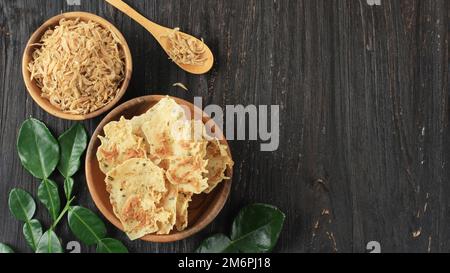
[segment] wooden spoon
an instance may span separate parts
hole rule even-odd
[[[168,34],[174,30],[157,24],[149,20],[140,14],[132,8],[127,4],[121,0],[105,0],[109,3],[130,17],[145,28],[145,29],[151,33],[165,51],[168,53],[169,45],[167,38],[163,37]],[[195,74],[203,74],[209,71],[212,67],[214,61],[214,57],[210,49],[205,45],[206,51],[203,53],[206,60],[203,65],[195,65],[183,64],[175,62],[179,67],[188,72]],[[199,40],[189,34],[183,33],[185,35],[193,38]]]

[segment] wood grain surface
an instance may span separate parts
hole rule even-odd
[[[449,66],[449,18],[450,0],[381,0],[381,6],[369,6],[365,0],[139,0],[126,0],[130,5],[155,22],[171,27],[179,26],[185,31],[204,38],[215,54],[216,62],[212,72],[201,77],[187,74],[171,63],[157,43],[143,28],[101,0],[81,0],[81,6],[68,6],[66,1],[44,0],[0,0],[0,241],[10,244],[17,252],[29,252],[22,234],[22,225],[10,215],[7,204],[8,191],[14,187],[21,187],[36,196],[38,182],[21,167],[15,146],[18,129],[23,120],[32,116],[44,121],[57,136],[74,123],[50,116],[36,105],[27,93],[21,75],[20,61],[24,47],[31,33],[48,18],[61,12],[82,10],[97,14],[112,22],[123,33],[131,48],[134,67],[130,86],[122,101],[147,94],[168,94],[192,101],[193,96],[201,96],[206,104],[280,104],[280,148],[275,152],[260,152],[258,141],[230,141],[235,163],[231,196],[224,209],[214,222],[199,234],[177,243],[161,244],[127,240],[125,235],[108,224],[108,234],[123,241],[132,252],[191,252],[206,236],[219,232],[229,232],[232,220],[241,207],[254,202],[270,203],[279,207],[288,215],[275,252],[365,252],[368,241],[379,241],[382,252],[450,252],[450,209]],[[75,191],[77,202],[97,211],[87,190],[84,175],[81,171],[76,176]],[[57,230],[64,243],[75,240],[64,220]],[[36,216],[48,227],[50,218],[40,204]],[[102,116],[83,123],[91,134]],[[171,86],[176,82],[182,82],[190,88],[189,92]],[[82,252],[91,252],[93,248],[82,245]]]

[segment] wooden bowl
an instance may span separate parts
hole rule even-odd
[[[53,17],[48,20],[35,31],[30,38],[24,50],[22,61],[22,71],[24,82],[29,93],[35,102],[43,109],[50,114],[63,119],[72,120],[86,120],[97,116],[111,109],[121,98],[124,94],[131,78],[132,70],[132,59],[129,47],[125,39],[118,29],[113,26],[110,22],[96,15],[85,12],[68,12]],[[55,27],[62,18],[72,19],[79,18],[83,21],[93,21],[105,28],[109,28],[118,38],[121,42],[125,57],[125,76],[121,86],[115,98],[105,106],[93,112],[84,115],[78,114],[72,114],[61,111],[60,109],[53,105],[45,98],[41,97],[41,89],[37,86],[35,81],[31,79],[31,74],[28,70],[27,67],[32,58],[32,54],[36,48],[33,44],[38,43],[43,35],[47,30]]]
[[[94,132],[88,145],[85,163],[86,177],[88,188],[96,206],[105,217],[114,225],[118,228],[123,231],[123,227],[119,220],[115,215],[109,200],[109,193],[106,191],[105,176],[101,171],[96,157],[96,153],[100,143],[98,136],[104,134],[103,127],[111,121],[118,121],[122,115],[128,119],[144,113],[159,101],[166,96],[158,95],[152,95],[135,98],[120,105],[113,110],[103,119]],[[173,230],[170,234],[166,235],[148,234],[140,239],[153,242],[172,242],[186,238],[198,232],[208,225],[218,214],[223,207],[228,197],[231,186],[231,179],[228,179],[219,184],[210,194],[198,194],[194,195],[188,209],[188,227],[182,231]],[[190,110],[193,118],[194,109],[201,111],[191,103],[179,98],[172,97],[178,104],[186,106]],[[211,118],[204,113],[202,121],[206,124]],[[231,178],[232,177],[232,168],[226,169],[226,175]],[[215,126],[216,130],[210,130],[223,137],[223,133]],[[229,152],[230,150],[226,139],[222,137],[221,143],[227,145]]]

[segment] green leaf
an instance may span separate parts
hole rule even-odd
[[[59,146],[56,140],[45,125],[45,124],[38,120],[30,117],[29,119],[25,120],[20,128],[17,143],[17,148],[20,160],[25,169],[26,169],[34,176],[41,179],[48,178],[55,168],[59,160]]]
[[[4,254],[7,253],[14,253],[13,249],[9,246],[3,243],[0,243],[0,253]]]
[[[74,235],[82,242],[88,245],[92,245],[96,243],[102,239],[106,236],[106,228],[102,220],[94,213],[90,210],[86,208],[79,206],[73,206],[69,208],[68,219],[69,226]]]
[[[41,183],[38,189],[38,198],[44,205],[48,210],[50,214],[53,221],[55,221],[57,218],[60,211],[60,201],[57,184],[53,181],[48,179],[44,179]]]
[[[23,222],[26,222],[32,218],[34,214],[36,209],[36,205],[31,195],[27,192],[21,189],[15,188],[10,191],[8,203],[10,211],[15,217],[17,219]]]
[[[201,244],[195,251],[197,253],[236,253],[237,251],[233,245],[232,246],[232,241],[226,236],[223,234],[216,234],[204,240]]]
[[[52,230],[47,230],[41,237],[38,244],[36,249],[36,253],[62,253],[63,251],[61,244],[58,237],[57,236]]]
[[[42,235],[43,231],[42,232],[42,227],[39,221],[35,219],[33,219],[30,221],[25,223],[23,227],[23,234],[28,244],[34,252],[35,251],[36,251],[37,246]]]
[[[86,147],[87,143],[87,135],[85,130],[81,123],[76,123],[59,137],[58,140],[60,146],[61,152],[61,157],[57,167],[60,173],[66,178],[73,176],[80,167],[80,158],[84,151]]]
[[[127,248],[123,245],[123,243],[115,239],[111,238],[105,238],[98,241],[96,251],[98,253],[128,253],[128,252]]]
[[[285,216],[279,209],[273,206],[264,204],[254,204],[248,206],[241,210],[235,219],[232,226],[231,239],[233,243],[240,251],[248,253],[267,252],[271,251],[275,245],[277,241],[284,222]]]
[[[73,178],[69,177],[64,179],[64,190],[67,201],[71,197],[74,183],[74,182]]]

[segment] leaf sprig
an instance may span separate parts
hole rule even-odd
[[[285,215],[277,208],[270,205],[257,203],[248,206],[242,209],[234,220],[230,237],[223,234],[216,234],[204,240],[195,252],[200,253],[235,253],[239,252],[250,253],[259,253],[270,252],[275,246],[284,223]]]
[[[33,218],[36,208],[36,204],[31,195],[22,189],[15,188],[10,191],[8,203],[12,215],[20,221],[24,222],[23,233],[26,240],[31,249],[37,253],[59,253],[63,252],[60,240],[54,231],[58,224],[68,211],[68,224],[72,232],[79,240],[88,245],[97,244],[97,252],[128,252],[126,248],[121,242],[111,238],[106,238],[106,227],[100,218],[94,213],[88,209],[80,206],[72,206],[72,202],[76,198],[72,195],[74,183],[72,176],[79,170],[81,163],[81,157],[87,146],[87,135],[82,125],[78,123],[71,127],[56,140],[43,122],[33,118],[26,119],[20,128],[17,143],[17,148],[22,165],[32,175],[41,180],[37,193],[38,200],[46,207],[52,220],[50,228],[44,232],[39,221]],[[64,178],[63,186],[66,202],[62,210],[58,184],[49,178],[56,168]],[[13,252],[12,248],[0,242],[0,253],[9,253]]]
[[[24,222],[23,230],[23,234],[28,244],[34,252],[36,251],[39,241],[42,235],[42,227],[39,221],[31,218],[34,216],[36,210],[36,206],[35,202],[32,197],[29,193],[21,189],[14,189],[10,191],[8,202],[9,207],[10,211],[17,220]]]

